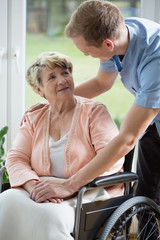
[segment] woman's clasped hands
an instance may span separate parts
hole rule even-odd
[[[41,181],[37,181],[34,188],[33,189],[30,194],[30,198],[36,202],[39,203],[46,203],[50,202],[55,203],[61,203],[63,200],[64,199],[70,195],[72,195],[72,191],[65,186],[64,187],[65,180],[60,181],[50,180],[39,180]]]

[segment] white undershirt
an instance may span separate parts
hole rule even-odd
[[[51,169],[51,174],[56,177],[62,178],[66,178],[64,172],[64,150],[68,135],[68,133],[65,135],[59,140],[55,142],[53,138],[50,135],[49,138],[49,149],[50,153]]]

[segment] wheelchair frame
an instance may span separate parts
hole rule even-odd
[[[152,200],[145,197],[135,197],[135,190],[137,186],[138,182],[138,177],[136,173],[130,172],[132,163],[133,152],[126,156],[125,164],[124,168],[129,170],[129,172],[123,172],[114,174],[109,176],[105,176],[99,177],[94,180],[81,188],[78,194],[77,198],[77,202],[75,222],[73,236],[75,240],[97,240],[115,239],[119,240],[124,239],[130,240],[130,235],[129,231],[132,219],[137,213],[139,214],[143,211],[145,214],[148,211],[152,213],[152,218],[154,218],[155,224],[154,228],[152,227],[154,231],[158,231],[158,234],[160,234],[160,208]],[[84,193],[88,190],[93,189],[98,187],[101,188],[108,187],[122,183],[125,185],[125,194],[122,196],[109,199],[104,201],[100,201],[82,204],[83,200]],[[9,183],[3,185],[3,174],[6,170],[4,166],[0,170],[0,192],[2,192],[10,187]],[[152,237],[152,232],[147,239],[150,240],[157,240]],[[141,239],[139,238],[131,238],[134,239]],[[156,239],[160,239],[160,236]]]
[[[95,235],[97,232],[99,228],[114,211],[121,204],[132,197],[136,188],[138,182],[138,178],[137,174],[133,173],[132,173],[122,172],[124,173],[119,173],[108,176],[105,176],[99,177],[92,181],[92,182],[81,188],[78,194],[77,203],[76,216],[75,221],[74,236],[75,240],[81,239],[85,240],[89,240],[94,239]],[[120,183],[125,183],[126,185],[125,192],[126,192],[124,196],[117,197],[105,200],[106,201],[101,201],[92,203],[88,203],[82,204],[83,196],[86,191],[94,188],[101,187],[109,187],[118,184],[122,184]],[[130,182],[134,182],[134,183],[131,189],[130,185]]]
[[[125,172],[118,173],[108,176],[103,176],[97,178],[80,189],[77,199],[77,203],[74,233],[73,235],[75,240],[97,240],[115,239],[119,240],[124,239],[130,240],[130,227],[132,223],[132,218],[138,215],[143,219],[143,217],[146,213],[152,213],[152,219],[155,225],[152,229],[149,234],[148,240],[157,240],[153,238],[154,231],[158,231],[159,237],[156,239],[160,239],[160,208],[150,199],[146,197],[140,196],[135,197],[135,192],[138,182],[138,174],[131,172],[132,162],[133,161],[134,149],[126,155],[125,158],[124,168]],[[82,202],[84,193],[88,190],[98,187],[109,187],[114,185],[121,184],[122,182],[125,186],[125,192],[123,196],[113,198],[103,201],[88,203],[83,204]],[[138,238],[131,238],[134,239],[140,239],[140,234],[144,234],[144,229],[138,234]],[[126,227],[125,224],[127,224],[127,229],[123,229]],[[144,213],[142,217],[140,213]],[[123,224],[122,224],[120,219],[122,219]],[[118,221],[118,226],[116,225]]]
[[[152,200],[142,196],[136,196],[134,195],[136,187],[138,182],[138,178],[137,174],[130,172],[132,173],[123,172],[104,177],[100,177],[85,186],[81,188],[78,194],[75,224],[74,235],[74,240],[93,240],[97,239],[101,240],[112,239],[130,239],[130,234],[126,229],[126,233],[118,233],[119,235],[117,236],[113,234],[110,236],[113,226],[116,222],[125,212],[129,211],[130,219],[135,210],[134,208],[138,205],[138,211],[146,211],[146,208],[151,209],[156,215],[156,220],[158,219],[157,225],[160,232],[160,210],[158,206]],[[101,201],[97,202],[83,204],[82,201],[84,193],[88,190],[97,187],[107,187],[121,183],[125,183],[126,187],[125,195],[123,196],[112,198],[105,201]],[[157,240],[151,237],[152,238],[144,238],[142,239]],[[131,181],[133,183],[131,187],[130,185]],[[139,238],[131,238],[134,239],[141,239]]]

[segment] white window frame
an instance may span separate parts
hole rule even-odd
[[[160,0],[141,0],[141,17],[147,18],[156,22],[160,23]]]
[[[6,140],[6,144],[5,148],[9,149],[17,133],[18,128],[23,114],[25,110],[25,60],[26,38],[26,0],[0,0],[0,13],[1,31],[3,37],[4,38],[0,37],[0,49],[3,56],[0,61],[1,70],[0,75],[0,113],[1,117],[0,124],[0,129],[7,125],[9,129]]]
[[[1,0],[0,5],[0,17],[1,21],[0,22],[4,24],[1,24],[1,34],[2,32],[0,39],[0,130],[7,122],[7,1],[3,0]],[[3,33],[3,38],[2,36]]]

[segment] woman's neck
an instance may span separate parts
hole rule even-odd
[[[71,126],[72,120],[74,113],[75,107],[77,102],[75,98],[74,97],[72,101],[67,101],[64,103],[63,101],[63,104],[59,101],[57,105],[53,104],[51,107],[50,124],[49,133],[52,138],[56,141],[57,141],[63,137],[67,132],[69,132]]]
[[[70,99],[70,98],[64,101],[65,100],[61,101],[58,100],[57,102],[51,103],[50,102],[51,108],[51,112],[56,115],[62,116],[66,114],[66,113],[71,111],[71,110],[75,108],[76,104],[76,100],[74,96]]]

